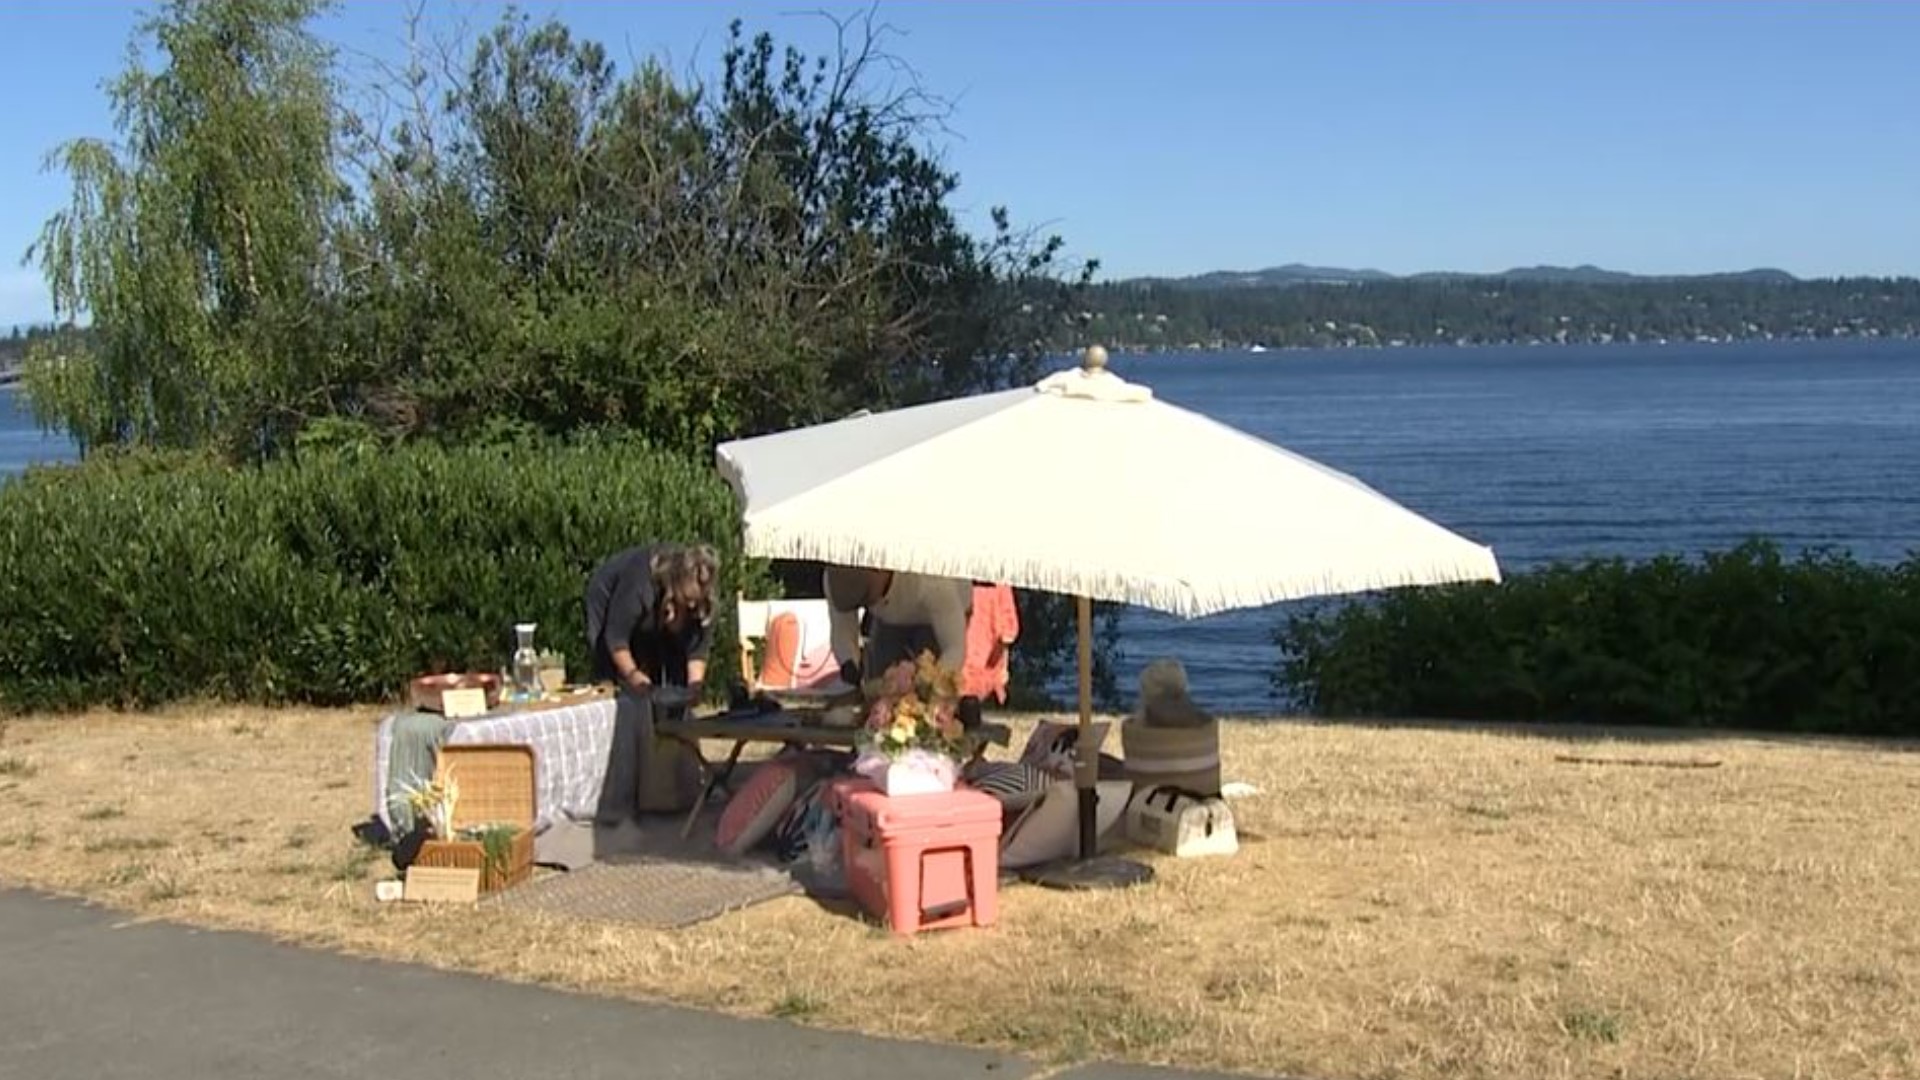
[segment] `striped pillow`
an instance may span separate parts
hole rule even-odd
[[[773,851],[777,859],[785,864],[793,862],[809,854],[810,836],[817,822],[823,817],[832,817],[826,805],[825,793],[829,780],[821,779],[813,782],[791,805],[776,824],[772,838]]]
[[[1004,809],[1017,812],[1031,805],[1054,780],[1053,776],[1041,768],[1022,762],[982,762],[968,767],[965,778],[972,787],[999,800]]]

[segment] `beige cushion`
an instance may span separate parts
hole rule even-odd
[[[1062,782],[1049,786],[1037,802],[1021,816],[1003,838],[999,862],[1004,868],[1019,869],[1078,855],[1079,791],[1073,784]],[[1131,792],[1131,784],[1126,781],[1102,781],[1097,784],[1096,837],[1105,837],[1123,818]]]
[[[1041,721],[1034,729],[1021,753],[1019,762],[1062,775],[1069,774],[1077,755],[1078,722]],[[1111,726],[1107,720],[1090,723],[1089,729],[1093,744],[1093,750],[1097,753],[1103,745]]]

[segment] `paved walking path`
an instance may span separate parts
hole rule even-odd
[[[356,1080],[493,1080],[499,1078],[766,1080],[807,1077],[1030,1078],[1043,1075],[1068,1080],[1200,1080],[1201,1074],[1116,1066],[1085,1066],[1055,1073],[1009,1055],[811,1030],[794,1025],[604,999],[290,947],[251,935],[132,920],[116,913],[26,891],[0,889],[0,1077],[177,1080],[352,1078]]]

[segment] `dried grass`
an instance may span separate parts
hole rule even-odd
[[[1237,723],[1225,735],[1229,773],[1264,790],[1236,807],[1246,845],[1233,860],[1158,861],[1159,883],[1130,893],[1073,895],[1010,887],[995,931],[943,933],[905,942],[794,897],[677,932],[577,923],[493,910],[379,906],[369,886],[389,868],[346,832],[369,808],[372,713],[215,708],[154,715],[16,719],[7,736],[11,765],[0,780],[0,877],[163,917],[266,932],[287,940],[529,981],[880,1033],[990,1045],[1057,1061],[1108,1058],[1326,1078],[1913,1077],[1920,1067],[1920,754],[1907,747],[1723,738],[1664,740],[1538,737],[1525,732]],[[1635,768],[1555,760],[1564,755],[1722,762],[1712,769]]]

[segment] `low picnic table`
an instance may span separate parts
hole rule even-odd
[[[655,720],[655,734],[688,746],[701,770],[704,784],[680,832],[683,838],[690,835],[713,790],[726,786],[745,748],[751,743],[775,743],[788,746],[854,749],[861,733],[861,727],[825,724],[828,708],[817,705],[809,707],[782,707],[774,711],[738,710],[712,716]],[[1009,746],[1012,730],[1005,724],[986,723],[971,732],[972,751],[976,759],[990,745]],[[732,747],[723,764],[716,768],[701,751],[701,740],[732,741]]]

